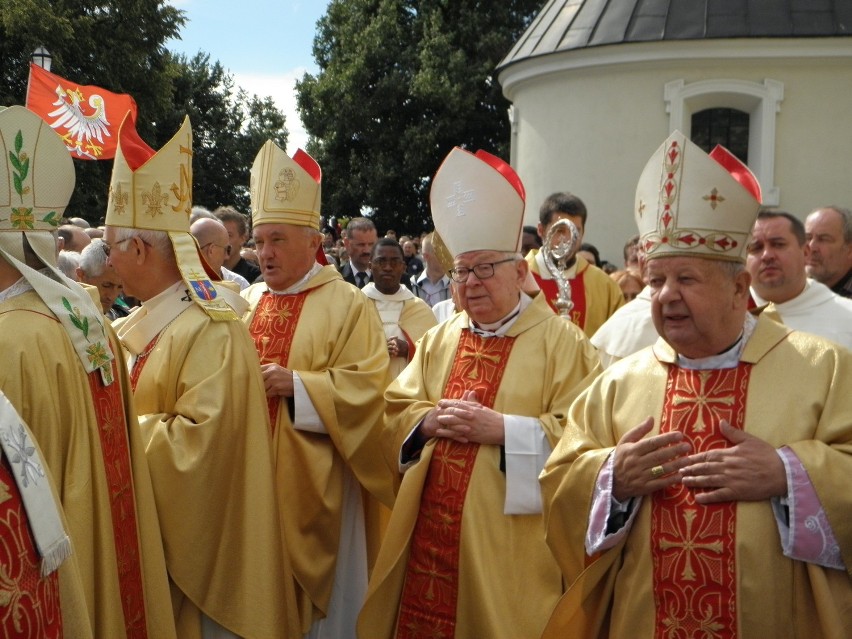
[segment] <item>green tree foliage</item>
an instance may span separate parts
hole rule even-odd
[[[54,58],[51,71],[72,81],[132,95],[138,106],[137,131],[150,146],[157,150],[174,135],[186,114],[191,118],[194,140],[194,189],[198,203],[211,207],[229,203],[247,211],[248,170],[254,157],[264,141],[271,136],[284,146],[287,136],[283,114],[276,110],[270,98],[249,97],[237,88],[218,62],[211,65],[208,56],[200,53],[191,60],[169,53],[166,42],[177,37],[185,21],[184,12],[160,0],[0,0],[0,106],[25,103],[28,66],[32,52],[40,45],[47,47]],[[84,217],[94,224],[103,222],[113,161],[74,161],[78,183],[66,214]]]
[[[319,22],[313,51],[319,70],[317,76],[306,74],[297,86],[299,112],[311,139],[308,149],[323,167],[323,211],[327,216],[352,217],[367,209],[382,233],[387,228],[416,233],[431,227],[428,198],[431,179],[445,155],[455,146],[485,150],[508,159],[510,130],[507,114],[508,105],[493,72],[542,5],[541,0],[507,0],[500,2],[457,0],[332,0],[325,16]]]

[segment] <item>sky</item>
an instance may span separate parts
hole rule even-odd
[[[191,57],[200,51],[210,54],[210,63],[218,61],[234,79],[236,85],[263,98],[271,95],[278,108],[286,115],[286,126],[289,132],[287,153],[291,155],[307,143],[307,135],[302,126],[296,109],[295,84],[306,72],[314,74],[318,71],[312,55],[312,47],[317,21],[325,12],[329,3],[325,0],[171,0],[170,4],[184,11],[187,21],[180,33],[181,39],[167,41],[167,49]]]

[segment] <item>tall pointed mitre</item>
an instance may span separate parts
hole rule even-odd
[[[85,370],[91,372],[100,369],[104,383],[111,383],[113,354],[104,331],[102,314],[90,294],[56,268],[56,238],[54,232],[60,222],[74,189],[75,173],[72,159],[60,136],[36,114],[20,105],[0,110],[0,236],[0,256],[19,271],[57,318],[67,332]],[[25,242],[43,265],[34,268],[27,266]]]
[[[251,168],[250,179],[250,189],[252,222],[253,226],[275,223],[306,226],[319,231],[321,202],[321,169],[317,162],[307,153],[300,148],[291,159],[273,140],[268,140],[259,151]]]
[[[475,155],[456,146],[445,158],[433,180],[430,195],[430,205],[435,229],[453,257],[470,251],[485,250],[517,252],[521,246],[525,197],[523,184],[513,169],[500,158],[480,150]]]
[[[761,205],[761,193],[759,183],[748,167],[720,145],[708,154],[676,130],[653,154],[641,174],[635,197],[635,217],[646,259],[670,256],[693,256],[719,260],[745,262],[750,233]]]
[[[192,135],[189,118],[185,118],[178,132],[156,153],[137,135],[133,121],[129,113],[120,127],[118,146],[113,165],[105,223],[109,226],[166,232],[170,238],[179,270],[193,300],[214,319],[224,321],[237,319],[235,314],[220,297],[211,281],[215,274],[207,270],[199,254],[197,243],[190,232],[189,218],[192,207]]]

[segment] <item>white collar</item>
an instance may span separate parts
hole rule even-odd
[[[309,270],[302,278],[286,289],[281,291],[272,290],[267,284],[267,289],[271,294],[278,295],[290,295],[299,293],[311,278],[319,272],[324,266],[315,261],[313,265]]]

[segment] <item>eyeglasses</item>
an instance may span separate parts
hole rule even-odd
[[[456,283],[465,283],[468,279],[471,272],[480,280],[484,280],[490,278],[494,275],[494,266],[509,262],[516,262],[519,258],[513,257],[490,263],[481,263],[476,265],[471,268],[463,267],[457,267],[450,270],[449,275]]]
[[[151,247],[152,245],[148,242],[138,236],[131,236],[117,241],[111,245],[105,241],[102,242],[102,247],[106,257],[109,257],[111,252],[112,248],[119,246],[124,243],[130,241],[134,239],[138,239],[146,246]]]
[[[110,256],[111,250],[113,247],[117,247],[124,243],[134,239],[133,236],[126,238],[117,241],[112,245],[103,240],[102,247],[105,255],[108,257]]]
[[[213,246],[223,249],[226,255],[231,255],[231,245],[219,245],[213,242],[210,242],[200,247],[201,252],[207,247],[212,245]]]

